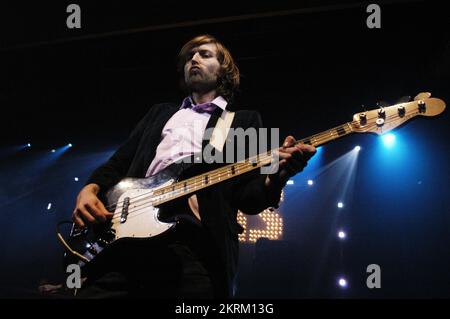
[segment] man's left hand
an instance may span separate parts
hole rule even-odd
[[[268,176],[269,181],[275,179],[273,178],[278,178],[280,183],[283,185],[287,182],[289,178],[293,176],[302,171],[307,164],[308,160],[316,153],[316,148],[313,146],[305,144],[299,144],[295,145],[296,139],[292,136],[288,136],[285,140],[282,147],[278,150],[279,156],[279,169],[278,173],[274,174]]]

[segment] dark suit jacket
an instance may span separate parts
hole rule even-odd
[[[242,230],[236,219],[238,209],[247,214],[257,214],[269,207],[277,207],[281,192],[281,186],[269,191],[264,187],[265,175],[261,175],[259,170],[254,171],[215,185],[200,191],[197,195],[203,227],[211,234],[214,248],[219,257],[219,263],[226,287],[223,296],[229,296],[232,282],[237,267],[238,255],[238,235]],[[155,156],[157,147],[161,140],[162,130],[166,123],[180,107],[170,102],[153,106],[132,132],[128,139],[107,162],[94,171],[87,183],[96,183],[104,190],[116,184],[124,177],[144,177],[149,166]],[[262,126],[260,115],[255,111],[237,111],[231,126],[235,128],[241,127],[245,130],[250,127],[258,128]],[[214,128],[222,110],[218,109],[213,113],[206,128]],[[208,144],[209,140],[203,140],[203,148]],[[225,145],[224,154],[228,150]]]

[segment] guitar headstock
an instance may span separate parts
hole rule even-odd
[[[416,116],[427,116],[429,117],[438,115],[444,111],[446,106],[445,102],[443,100],[436,98],[431,98],[431,93],[424,92],[418,94],[413,101],[397,104],[354,114],[351,124],[354,132],[361,133],[375,133],[381,135],[403,124]]]

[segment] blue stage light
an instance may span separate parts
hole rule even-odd
[[[340,279],[339,277],[338,284],[341,288],[346,288],[348,285],[348,283],[346,279],[341,277]]]
[[[359,145],[355,147],[354,150],[358,152],[362,149],[361,148]]]
[[[382,134],[382,139],[385,146],[388,147],[392,147],[395,143],[395,135],[391,133],[383,135]]]
[[[314,184],[313,180],[308,180],[307,184],[308,182],[308,185],[312,186]]]
[[[343,208],[344,206],[345,205],[341,202],[338,202],[337,207],[339,208]]]

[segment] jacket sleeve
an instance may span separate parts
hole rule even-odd
[[[128,138],[111,157],[108,161],[96,169],[91,175],[86,184],[94,183],[99,185],[101,190],[105,190],[118,183],[121,179],[125,177],[134,157],[139,144],[145,129],[153,117],[156,112],[158,105],[152,106],[144,117],[137,125],[131,133]]]
[[[277,208],[280,200],[282,189],[282,185],[272,185],[271,189],[268,189],[265,185],[267,174],[261,174],[260,169],[256,169],[237,178],[232,187],[233,205],[244,213],[253,215],[258,214],[269,207],[273,207]],[[249,126],[258,129],[262,127],[262,122],[260,114],[257,112],[252,112],[249,121]]]

